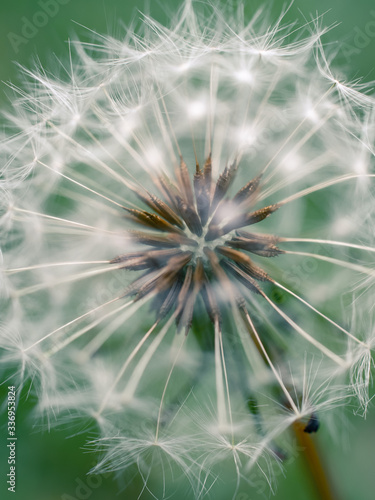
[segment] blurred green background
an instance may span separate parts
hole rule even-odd
[[[18,83],[17,63],[30,67],[36,56],[47,68],[55,56],[65,58],[67,54],[67,40],[75,34],[82,38],[89,39],[89,34],[81,25],[102,33],[119,31],[119,22],[127,24],[146,7],[160,22],[167,22],[169,10],[181,4],[180,0],[151,1],[149,6],[142,0],[52,0],[50,15],[43,15],[42,4],[48,4],[47,0],[2,0],[0,4],[0,88],[0,102],[2,107],[6,101],[6,82]],[[17,431],[18,440],[17,457],[17,494],[8,493],[6,484],[7,458],[5,427],[5,415],[1,416],[0,461],[0,497],[24,500],[81,500],[137,499],[140,485],[136,482],[125,491],[110,477],[89,479],[86,474],[96,459],[82,450],[89,433],[84,433],[71,437],[75,430],[54,430],[42,433],[38,427],[34,427],[32,416],[26,411],[30,405],[22,399],[18,410]],[[375,79],[375,5],[373,0],[295,0],[285,18],[289,21],[309,19],[313,16],[324,14],[323,24],[327,26],[338,24],[324,39],[338,51],[336,59],[351,79],[360,78],[367,82]],[[365,420],[352,416],[348,409],[349,424],[339,423],[335,442],[324,424],[317,436],[325,462],[334,480],[339,500],[372,500],[374,496],[375,428],[375,411]],[[287,476],[279,475],[275,500],[316,500],[300,458],[286,466]],[[245,1],[245,9],[247,18],[260,6],[267,5],[276,19],[281,2],[276,1],[270,6],[269,0]],[[241,489],[235,500],[254,500],[268,498],[271,494]],[[220,499],[226,500],[232,496],[224,490]],[[3,387],[1,391],[2,402],[6,395]],[[153,498],[146,493],[141,499]]]

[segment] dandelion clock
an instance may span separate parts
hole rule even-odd
[[[364,83],[347,81],[332,65],[333,54],[321,42],[325,31],[317,19],[301,25],[286,25],[282,16],[272,25],[261,10],[245,24],[242,10],[187,0],[167,27],[144,15],[138,29],[127,28],[119,38],[98,35],[92,43],[74,42],[53,73],[42,67],[25,71],[22,87],[14,87],[1,142],[1,362],[7,382],[37,401],[32,416],[48,428],[63,425],[88,432],[87,449],[97,458],[92,474],[115,473],[125,496],[133,480],[139,483],[138,498],[238,498],[247,491],[250,499],[261,483],[271,493],[288,457],[298,451],[306,458],[318,497],[324,500],[336,498],[319,450],[319,428],[329,426],[348,409],[365,416],[371,397],[372,350],[375,344],[374,315],[374,97]]]

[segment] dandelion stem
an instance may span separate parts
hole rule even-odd
[[[293,424],[293,429],[300,447],[303,448],[302,453],[311,478],[316,490],[317,496],[320,500],[337,500],[337,496],[332,492],[332,486],[329,481],[315,442],[315,437],[312,436],[304,431],[305,425],[298,421]]]

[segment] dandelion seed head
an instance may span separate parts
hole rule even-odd
[[[73,42],[70,46],[72,65],[62,62],[54,74],[41,67],[25,71],[22,87],[11,87],[13,104],[1,142],[0,190],[1,306],[12,328],[0,332],[5,372],[15,365],[20,386],[29,382],[39,399],[38,412],[51,424],[83,420],[97,426],[97,436],[90,445],[102,455],[95,472],[135,470],[148,493],[165,498],[174,475],[184,478],[196,498],[214,496],[223,470],[229,462],[234,492],[254,468],[273,489],[273,467],[280,468],[287,431],[296,424],[317,430],[320,421],[340,406],[356,401],[363,413],[371,400],[374,337],[368,312],[373,310],[372,298],[375,273],[373,263],[374,101],[370,86],[358,81],[350,83],[334,69],[331,55],[323,46],[321,20],[284,26],[283,14],[271,25],[261,10],[245,24],[242,10],[187,1],[167,27],[144,15],[137,31],[131,25],[120,39],[98,35],[92,43]],[[355,303],[354,320],[345,314],[345,303]]]

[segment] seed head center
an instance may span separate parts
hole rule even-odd
[[[225,237],[220,237],[210,241],[205,240],[206,236],[209,231],[209,224],[207,223],[202,229],[202,234],[199,236],[190,231],[188,227],[185,230],[186,236],[191,240],[196,241],[196,246],[193,247],[188,245],[181,245],[181,251],[193,251],[192,263],[195,264],[198,258],[201,259],[204,265],[208,264],[208,259],[206,254],[205,249],[213,250],[219,245],[223,245],[230,235],[225,235]]]

